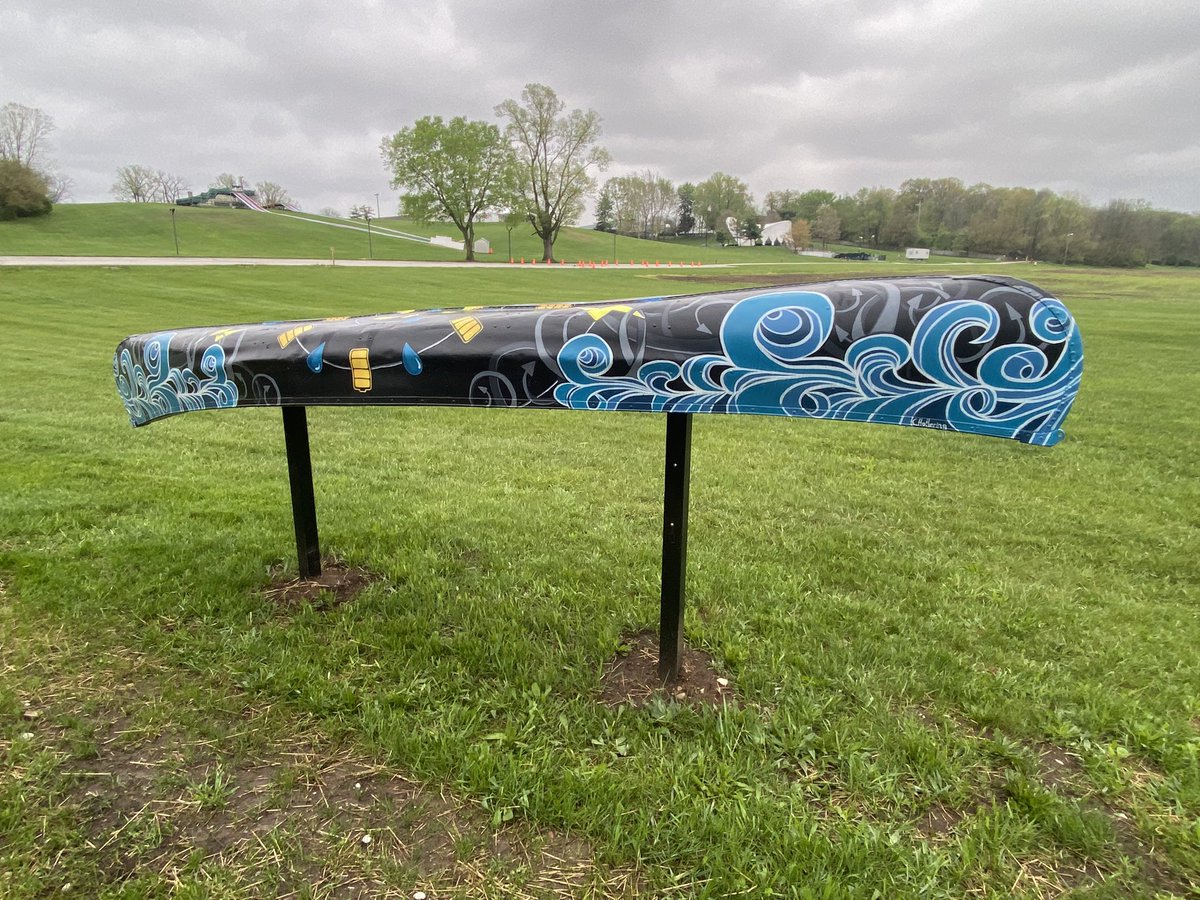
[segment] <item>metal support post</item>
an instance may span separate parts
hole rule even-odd
[[[664,684],[678,677],[682,657],[686,564],[692,413],[667,413],[665,465],[659,658],[657,673]]]
[[[287,461],[300,577],[304,579],[317,578],[321,572],[321,561],[306,414],[306,408],[302,406],[282,406]]]

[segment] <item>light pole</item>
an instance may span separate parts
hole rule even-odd
[[[371,228],[370,224],[371,218],[368,211],[364,216],[367,227],[369,250],[369,257],[373,260],[373,244]]]
[[[171,207],[170,211],[174,242],[175,246],[176,254],[178,257],[180,255],[178,238],[177,233],[175,213],[176,211],[175,207]]]
[[[377,192],[375,193],[376,205],[377,217],[381,217],[379,193]]]
[[[1066,266],[1069,255],[1069,245],[1071,237],[1073,237],[1074,233],[1067,233],[1066,239],[1063,260],[1063,264]]]

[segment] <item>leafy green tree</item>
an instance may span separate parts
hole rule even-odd
[[[794,190],[787,189],[768,192],[764,202],[766,211],[777,216],[782,220],[793,220],[799,215],[801,202],[801,192]]]
[[[51,190],[44,177],[31,167],[16,160],[2,159],[0,163],[0,220],[7,220],[22,217],[33,217],[47,214],[52,210]]]
[[[615,206],[612,185],[607,183],[601,191],[597,202],[595,230],[610,232],[616,231],[615,220]]]
[[[680,185],[677,190],[678,203],[676,213],[676,234],[690,234],[696,228],[695,206],[696,186],[688,181]]]
[[[392,187],[409,191],[402,199],[406,213],[422,221],[445,217],[457,226],[463,237],[467,261],[474,261],[474,230],[477,219],[487,212],[506,208],[514,202],[519,174],[515,154],[496,126],[486,122],[457,117],[446,122],[438,115],[421,119],[382,142],[381,153],[392,176]]]
[[[753,199],[745,182],[723,172],[717,172],[696,186],[694,205],[696,214],[710,231],[724,230],[725,219],[731,217],[740,220],[754,213]]]
[[[520,188],[534,231],[543,241],[545,262],[553,261],[553,245],[563,225],[574,223],[583,211],[584,199],[596,187],[590,169],[604,170],[610,159],[608,152],[597,143],[601,133],[600,117],[592,110],[566,110],[565,104],[549,86],[532,83],[526,85],[519,101],[510,99],[494,107],[496,115],[506,120],[505,135],[516,150],[522,174]]]
[[[804,218],[814,222],[820,208],[826,205],[832,206],[837,198],[833,192],[821,189],[810,189],[799,194],[795,202],[795,217]]]

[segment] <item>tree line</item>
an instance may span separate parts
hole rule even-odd
[[[654,239],[704,233],[724,242],[757,237],[766,223],[791,220],[790,241],[799,247],[837,242],[876,247],[920,246],[951,253],[1037,259],[1111,266],[1200,265],[1200,215],[1157,209],[1142,200],[1115,199],[1098,208],[1077,194],[1058,194],[1047,189],[967,184],[956,178],[912,178],[898,187],[864,187],[846,195],[823,189],[781,189],[769,191],[759,205],[742,179],[720,171],[697,183],[674,184],[659,173],[649,170],[608,179],[597,194],[595,229]],[[561,226],[578,222],[585,198],[597,189],[592,172],[604,169],[610,157],[598,144],[601,120],[593,110],[566,110],[551,88],[531,83],[519,99],[498,104],[495,114],[506,122],[503,131],[491,123],[427,117],[385,139],[381,149],[395,188],[405,190],[402,210],[411,217],[453,220],[463,233],[470,254],[474,223],[491,212],[507,223],[526,219],[544,242],[544,259],[553,260],[553,242]]]
[[[111,192],[117,200],[138,203],[147,202],[174,203],[190,189],[186,178],[142,165],[132,164],[119,167]],[[259,203],[266,208],[287,206],[293,204],[292,198],[282,186],[272,181],[262,181],[254,184],[253,189]],[[212,180],[209,187],[229,190],[242,189],[247,184],[244,176],[236,177],[228,173],[221,173]]]
[[[726,243],[737,237],[756,237],[765,223],[791,220],[793,242],[800,247],[837,242],[876,247],[922,246],[953,253],[1050,260],[1112,266],[1132,266],[1149,264],[1200,265],[1200,216],[1154,208],[1144,201],[1117,199],[1097,208],[1075,193],[1063,195],[1044,189],[997,187],[986,184],[966,185],[957,178],[909,179],[898,188],[865,187],[846,195],[822,189],[769,191],[759,206],[743,181],[719,171],[703,182],[674,185],[650,171],[609,179],[598,194],[596,229],[649,238],[707,233]],[[731,234],[725,222],[734,218],[738,235]]]
[[[799,247],[837,242],[876,247],[920,246],[947,252],[1116,266],[1200,265],[1200,215],[1154,208],[1144,200],[1117,199],[1097,207],[1081,196],[1031,188],[965,184],[957,178],[912,178],[895,188],[866,186],[846,195],[819,189],[772,189],[758,204],[743,180],[719,171],[701,182],[676,185],[652,169],[610,179],[597,191],[595,173],[605,170],[611,157],[599,143],[602,120],[594,110],[568,109],[550,86],[528,83],[519,98],[502,101],[493,109],[500,123],[428,116],[384,139],[379,147],[393,187],[402,191],[401,211],[410,218],[453,222],[462,233],[468,259],[473,258],[474,224],[493,214],[511,228],[524,221],[543,242],[543,259],[552,262],[554,244],[562,227],[578,223],[588,197],[597,195],[595,228],[653,239],[703,234],[725,241],[757,237],[765,224],[789,219],[791,241]],[[0,110],[0,218],[44,214],[69,191],[70,181],[56,171],[48,156],[53,120],[43,111],[8,102]],[[112,190],[118,200],[173,202],[187,189],[185,179],[144,165],[121,166]],[[293,201],[280,185],[266,180],[254,186],[264,206],[287,205]],[[222,173],[212,185],[230,187],[244,181]]]

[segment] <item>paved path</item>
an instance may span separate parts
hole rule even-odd
[[[496,270],[593,270],[592,266],[577,266],[574,262],[563,264],[507,264],[503,263],[425,260],[367,260],[357,259],[332,261],[324,259],[196,257],[43,256],[0,256],[0,266],[47,266],[62,267],[113,266],[178,266],[193,267],[216,266],[278,266],[295,267],[312,266],[410,268],[476,268]],[[698,267],[685,264],[647,266],[621,263],[598,266],[594,269],[629,269],[688,270],[699,268],[800,267],[827,264],[832,261],[823,257],[809,260],[735,263],[711,263]],[[968,261],[935,263],[930,268],[952,266],[971,266],[975,268],[1012,263],[993,261],[972,260]],[[929,263],[914,264],[914,275]]]
[[[367,260],[357,259],[332,261],[325,259],[190,257],[27,256],[0,256],[0,266],[292,266],[420,268],[483,268],[497,270],[568,270],[583,269],[572,262],[564,264],[506,264],[502,263],[424,260]],[[610,264],[600,268],[643,269],[643,265]],[[653,268],[667,269],[672,268],[688,269],[694,267],[683,265],[668,266],[664,264]],[[728,264],[708,264],[705,268],[728,267]]]

